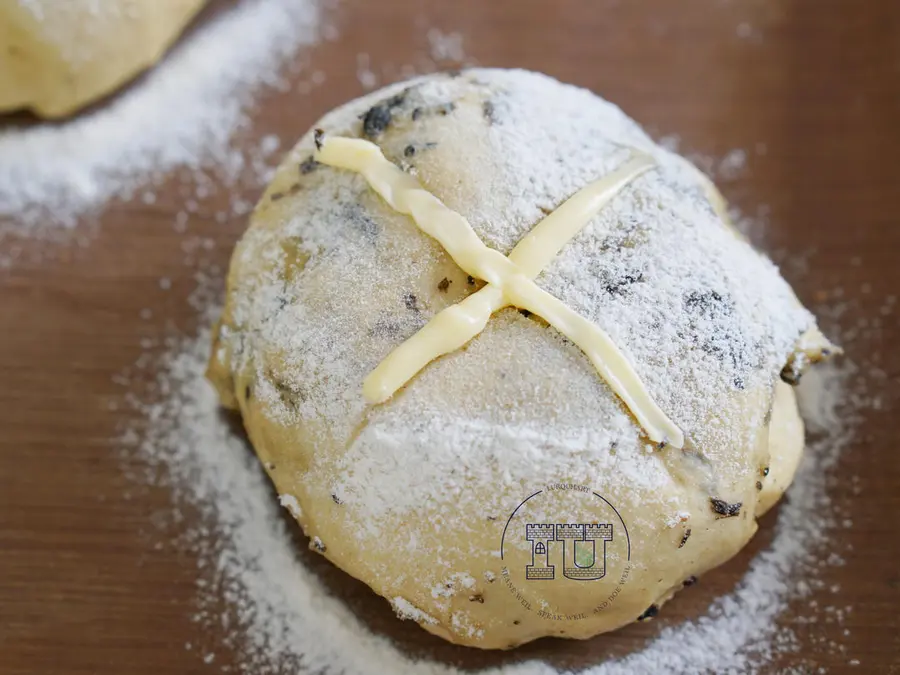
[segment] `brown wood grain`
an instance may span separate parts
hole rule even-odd
[[[881,399],[881,409],[867,411],[859,436],[836,468],[831,495],[852,526],[836,532],[830,545],[847,563],[821,572],[827,586],[840,585],[794,605],[780,620],[790,624],[809,613],[808,603],[854,607],[842,623],[799,624],[800,650],[776,663],[771,673],[796,665],[808,672],[900,674],[900,455],[894,446],[900,426],[895,420],[900,363],[898,315],[881,316],[882,329],[860,324],[879,315],[888,295],[900,292],[900,226],[900,4],[894,0],[637,0],[484,1],[348,0],[329,10],[341,37],[306,51],[311,68],[324,71],[327,81],[307,95],[294,91],[265,94],[254,114],[252,137],[276,132],[288,145],[327,109],[363,92],[356,73],[358,53],[369,53],[373,69],[397,78],[405,64],[421,68],[427,56],[427,27],[462,32],[467,55],[481,65],[532,68],[590,88],[615,101],[657,135],[677,133],[685,150],[719,157],[732,148],[748,149],[747,167],[738,179],[722,184],[726,195],[747,213],[769,209],[764,239],[805,301],[847,301],[840,325],[864,330],[848,344],[849,358],[866,365],[857,373]],[[120,404],[126,390],[111,379],[144,353],[140,340],[196,329],[196,313],[187,302],[197,264],[187,264],[172,220],[183,207],[183,182],[174,174],[153,204],[113,202],[77,231],[86,242],[3,241],[24,247],[19,261],[0,278],[0,674],[215,673],[235,657],[193,621],[197,561],[177,546],[155,525],[171,507],[166,490],[141,486],[127,479],[114,438],[129,415]],[[772,536],[773,515],[748,550],[665,607],[659,620],[581,643],[543,640],[510,654],[487,654],[451,646],[393,618],[389,608],[364,587],[310,555],[308,564],[372,626],[413,653],[431,655],[465,666],[505,663],[537,655],[576,668],[636,649],[663,626],[700,615],[713,599],[736,585],[752,557]],[[189,219],[189,235],[209,237],[216,243],[204,262],[225,268],[232,245],[245,227],[244,217],[217,224],[212,213],[228,204],[223,194]],[[211,667],[201,661],[205,648],[217,652]],[[160,289],[161,277],[172,279],[172,289]],[[137,369],[137,383],[153,378]],[[750,26],[750,36],[739,36],[741,24]]]

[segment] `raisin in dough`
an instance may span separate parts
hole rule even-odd
[[[774,266],[731,229],[712,185],[688,162],[656,145],[619,109],[589,92],[529,72],[475,69],[400,83],[344,105],[315,124],[329,135],[367,138],[452,208],[465,215],[484,242],[506,254],[544,216],[581,187],[621,165],[639,148],[659,164],[622,190],[536,279],[537,284],[606,330],[629,359],[656,401],[687,435],[685,449],[651,447],[637,423],[580,351],[539,318],[508,308],[494,314],[484,331],[464,348],[433,361],[388,402],[372,407],[362,398],[362,380],[388,353],[439,311],[476,291],[483,283],[467,277],[438,244],[381,201],[361,176],[314,162],[313,132],[305,135],[279,168],[232,257],[225,310],[215,332],[209,375],[225,405],[239,410],[257,453],[283,500],[320,553],[390,601],[399,615],[452,642],[484,648],[509,648],[546,635],[586,638],[650,615],[691,578],[727,561],[756,531],[756,518],[789,484],[802,450],[803,434],[793,390],[778,377],[803,344],[806,364],[824,356],[831,348]],[[601,582],[546,584],[527,609],[503,583],[499,550],[505,522],[522,499],[554,482],[588,486],[614,505],[627,525],[631,549],[630,576],[608,608],[592,614],[605,594]],[[568,618],[549,620],[538,611],[565,609]],[[578,517],[606,517],[588,507]]]
[[[53,118],[65,116],[111,92],[157,61],[206,1],[197,0],[0,0],[0,91],[0,112],[27,107],[42,117]]]

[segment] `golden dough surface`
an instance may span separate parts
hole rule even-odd
[[[466,276],[439,245],[376,197],[362,177],[312,162],[313,133],[305,135],[279,168],[233,255],[225,309],[216,332],[209,372],[225,405],[239,409],[252,443],[279,493],[318,551],[391,602],[398,614],[455,643],[485,648],[509,648],[543,636],[586,638],[651,615],[690,580],[732,557],[756,531],[756,513],[788,485],[803,443],[793,393],[778,376],[802,343],[811,356],[829,346],[774,265],[751,248],[718,213],[705,181],[688,162],[656,145],[621,110],[590,93],[526,71],[476,69],[397,84],[342,106],[316,123],[326,134],[368,138],[449,206],[466,216],[481,239],[505,254],[546,214],[587,183],[621,165],[635,148],[651,155],[659,165],[624,189],[535,280],[538,284],[611,334],[660,406],[686,432],[686,449],[656,448],[578,349],[541,320],[507,307],[465,348],[434,361],[388,402],[372,407],[362,397],[362,380],[388,353],[438,312],[480,288],[483,282]],[[779,447],[779,461],[768,471],[771,447]]]
[[[5,45],[0,57],[0,112],[28,108],[43,117],[54,118],[68,115],[111,92],[157,61],[207,0],[0,0],[0,44]]]
[[[765,474],[760,480],[762,487],[756,509],[756,514],[759,518],[775,505],[790,485],[801,461],[804,444],[804,425],[799,413],[796,397],[792,388],[783,382],[777,382],[776,387],[775,398],[771,414],[769,440],[769,462]]]

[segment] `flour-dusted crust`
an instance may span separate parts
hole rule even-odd
[[[585,638],[650,615],[689,580],[733,556],[756,531],[755,515],[789,483],[803,444],[792,389],[779,385],[781,371],[802,344],[808,362],[830,348],[773,264],[749,247],[718,214],[708,184],[688,162],[658,147],[621,110],[584,90],[529,72],[475,69],[396,84],[339,108],[315,125],[331,135],[369,138],[449,206],[467,217],[482,240],[506,254],[547,213],[582,186],[622,164],[635,148],[651,154],[660,165],[624,189],[537,278],[537,283],[610,333],[656,400],[686,435],[686,449],[656,449],[580,351],[541,321],[510,308],[500,311],[466,348],[433,362],[387,403],[372,407],[362,397],[362,380],[388,353],[439,311],[480,288],[480,281],[467,278],[437,243],[379,199],[360,176],[312,162],[313,134],[307,134],[281,165],[232,258],[226,307],[217,332],[209,372],[225,404],[239,409],[258,455],[292,513],[321,553],[392,602],[398,614],[456,643],[505,649],[547,635]],[[561,579],[527,586],[528,604],[506,586],[499,552],[506,522],[523,498],[557,483],[587,486],[616,508],[630,536],[629,576],[610,603],[597,612],[614,580],[582,582]],[[605,522],[610,515],[598,501],[563,514],[544,514],[553,522]],[[626,566],[618,524],[616,546],[610,546],[610,569]],[[531,545],[517,526],[505,541],[518,554]],[[769,467],[772,444],[780,447],[777,467]]]
[[[158,60],[207,0],[0,0],[0,43],[4,48],[0,54],[0,111],[28,108],[45,118],[65,116],[109,93]]]

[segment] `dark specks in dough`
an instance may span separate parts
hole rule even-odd
[[[659,613],[659,608],[656,604],[652,604],[638,617],[638,621],[642,621],[656,617]]]
[[[799,384],[803,373],[800,369],[795,366],[795,364],[791,363],[784,367],[780,373],[780,377],[782,381],[792,386],[795,386]]]
[[[378,319],[370,331],[370,335],[383,338],[393,339],[399,336],[401,331],[401,325],[398,320],[385,316]]]
[[[310,548],[320,553],[325,553],[327,549],[326,545],[318,537],[314,537],[310,543]]]
[[[363,132],[366,137],[370,139],[376,139],[382,135],[392,122],[394,110],[402,105],[405,102],[408,91],[404,91],[399,94],[393,96],[369,109],[363,116]]]
[[[467,277],[467,284],[473,286],[475,285],[475,279],[473,276],[469,275]]]
[[[494,103],[490,100],[485,100],[482,105],[482,112],[485,119],[489,125],[493,125],[497,122],[496,115],[496,111]]]
[[[294,183],[288,188],[286,192],[281,191],[272,193],[269,199],[273,202],[279,201],[285,197],[294,195],[300,191],[303,187],[298,183]]]
[[[742,502],[730,503],[718,498],[712,497],[710,499],[710,504],[713,511],[721,517],[725,518],[739,515],[741,510]]]
[[[299,170],[301,175],[306,175],[316,170],[320,165],[312,156],[310,156],[299,164]]]
[[[447,292],[452,282],[449,278],[444,277],[438,284],[437,287],[440,292],[445,293]]]
[[[431,116],[435,115],[440,116],[446,116],[455,110],[456,106],[455,102],[448,102],[427,108],[421,107],[415,107],[411,113],[411,120],[415,122],[421,119],[426,115]]]
[[[314,142],[317,149],[321,150],[323,145],[323,141],[325,133],[323,129],[317,127],[314,131]]]
[[[371,139],[377,138],[385,131],[392,121],[392,113],[389,107],[382,104],[372,107],[366,114],[363,121],[363,131],[365,136]]]
[[[685,309],[692,312],[700,314],[709,314],[714,312],[721,313],[730,313],[732,308],[728,302],[715,290],[711,290],[703,293],[697,291],[693,291],[685,296],[684,303]]]
[[[379,237],[381,229],[377,222],[371,218],[359,204],[349,205],[342,209],[342,213],[343,219],[356,233],[361,234],[365,241],[371,245],[375,245]]]
[[[482,594],[481,593],[477,593],[469,597],[470,602],[477,602],[481,604],[484,604],[484,598]]]
[[[339,505],[343,504],[343,502],[335,493],[331,493],[331,497],[335,504]]]
[[[419,150],[429,150],[437,147],[437,143],[433,142],[429,142],[422,144],[410,144],[405,147],[403,153],[404,157],[410,158],[416,155]]]
[[[270,376],[271,382],[276,389],[282,402],[289,408],[296,408],[298,402],[305,400],[304,392],[298,387],[293,386],[275,377]]]
[[[687,528],[684,533],[678,547],[679,549],[684,547],[690,537],[692,532],[691,528]]]
[[[689,577],[683,582],[683,587],[689,587],[695,585],[699,579],[695,576],[693,575]]]
[[[407,309],[414,312],[418,313],[420,309],[418,305],[418,299],[416,295],[412,293],[406,293],[404,296],[404,304]]]
[[[379,226],[372,218],[362,217],[359,221],[359,227],[366,239],[373,243],[377,239],[379,232]]]
[[[734,317],[735,304],[732,299],[713,289],[702,291],[692,291],[683,297],[683,306],[688,322],[688,330],[684,333],[679,332],[679,336],[716,359],[728,368],[732,383],[736,389],[745,389],[747,379],[760,364],[761,350],[759,343],[746,344],[741,340],[733,337],[734,333],[741,330]]]
[[[626,274],[620,278],[609,283],[605,286],[605,290],[611,295],[625,295],[629,286],[633,284],[645,281],[643,273],[637,272],[633,274]]]

